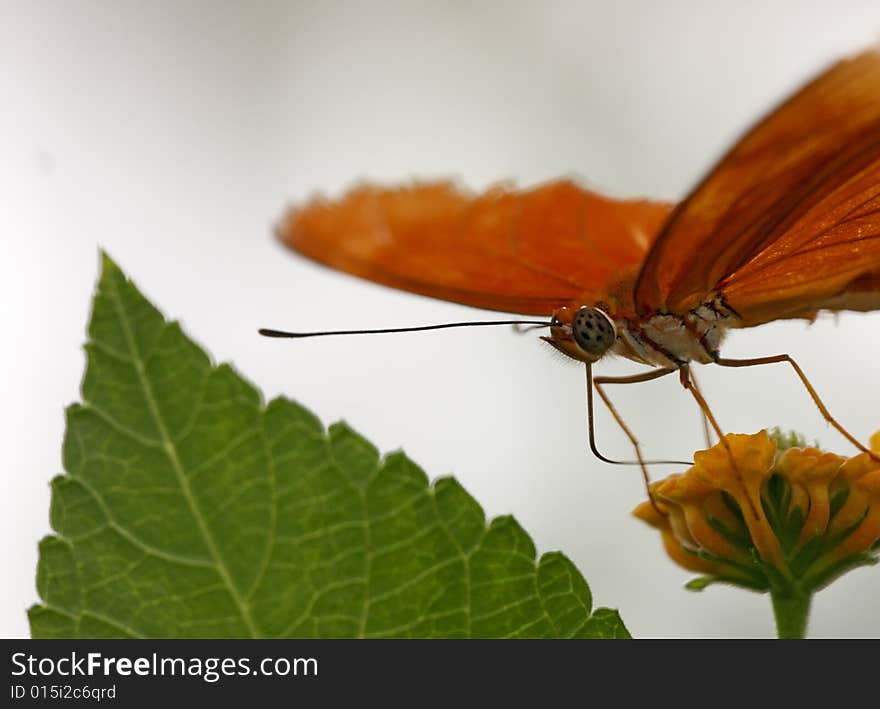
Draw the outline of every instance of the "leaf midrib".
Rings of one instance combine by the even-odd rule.
[[[122,328],[124,338],[151,416],[159,433],[163,448],[168,456],[187,505],[194,519],[219,575],[252,638],[261,636],[251,615],[249,606],[237,588],[193,494],[178,454],[177,448],[170,435],[160,412],[150,383],[145,371],[145,364],[137,348],[132,330],[115,280],[111,280],[110,298],[113,303]]]

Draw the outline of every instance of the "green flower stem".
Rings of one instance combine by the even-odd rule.
[[[778,638],[783,639],[803,639],[806,634],[806,630],[809,614],[812,593],[796,586],[792,585],[779,589],[775,589],[770,592],[776,621]]]

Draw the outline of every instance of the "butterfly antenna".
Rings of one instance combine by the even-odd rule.
[[[464,327],[470,327],[500,325],[511,325],[520,326],[525,325],[537,327],[548,327],[552,324],[548,321],[534,321],[510,320],[508,321],[478,321],[447,323],[422,326],[394,328],[351,330],[305,332],[294,332],[263,328],[258,330],[259,334],[267,337],[282,338],[303,338],[323,336],[348,335],[381,334],[424,331]]]

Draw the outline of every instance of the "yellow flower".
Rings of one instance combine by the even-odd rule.
[[[696,452],[692,468],[651,485],[652,502],[643,502],[633,514],[660,531],[665,550],[674,561],[685,568],[706,575],[695,587],[717,580],[764,591],[796,586],[800,592],[813,592],[850,568],[875,562],[880,545],[880,461],[866,453],[848,459],[810,447],[784,447],[791,443],[762,431],[753,435],[729,434],[709,450]],[[880,452],[880,431],[871,440],[872,451]]]

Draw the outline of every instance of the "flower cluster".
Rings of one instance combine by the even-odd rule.
[[[763,431],[753,435],[729,434],[711,449],[695,453],[693,468],[654,483],[651,487],[652,502],[642,503],[633,513],[660,531],[667,554],[683,568],[705,575],[691,584],[691,588],[701,588],[710,582],[719,581],[762,591],[794,585],[808,593],[819,589],[845,571],[857,566],[876,563],[880,536],[880,460],[866,452],[849,459],[810,447],[788,447],[793,442]],[[871,439],[871,450],[880,453],[880,432]]]

